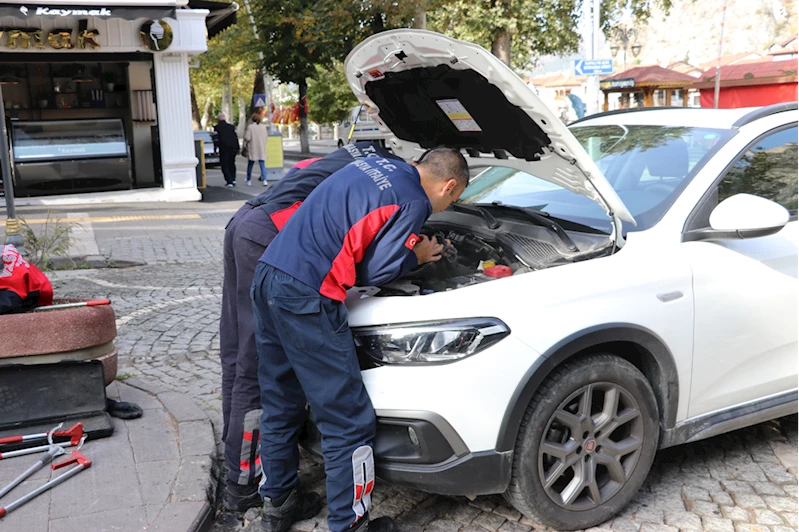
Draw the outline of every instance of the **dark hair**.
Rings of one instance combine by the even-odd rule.
[[[253,114],[251,117],[252,122],[258,124],[256,123],[260,123],[261,119],[261,116],[258,114]]]
[[[457,149],[445,147],[436,147],[425,152],[420,159],[418,165],[421,167],[428,167],[433,175],[442,180],[455,179],[459,185],[466,187],[469,182],[469,171],[468,164],[464,156]]]

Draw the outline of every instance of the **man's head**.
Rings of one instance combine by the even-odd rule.
[[[218,116],[218,122],[225,122],[226,120],[226,115],[223,113],[219,113]]]
[[[421,183],[431,203],[434,212],[441,212],[447,209],[451,203],[456,202],[468,184],[469,178],[468,164],[463,156],[458,150],[444,147],[439,147],[431,150],[424,155],[420,162],[414,163],[420,173]]]

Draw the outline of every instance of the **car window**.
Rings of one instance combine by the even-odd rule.
[[[792,127],[766,136],[757,142],[738,159],[719,184],[718,189],[718,202],[737,194],[744,193],[759,196],[776,202],[788,209],[792,216],[797,216],[797,195],[799,172],[797,168],[797,127]]]
[[[730,130],[684,127],[607,125],[575,127],[572,132],[598,166],[637,221],[637,226],[624,222],[623,232],[645,230],[657,223],[697,172],[719,147],[734,134]],[[605,231],[609,230],[610,222],[603,210],[592,200],[525,172],[501,167],[491,167],[475,177],[460,198],[463,203],[482,203],[501,202],[505,204],[538,209],[557,217],[583,224]]]

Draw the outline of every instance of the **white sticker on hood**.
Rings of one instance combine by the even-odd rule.
[[[437,104],[453,123],[460,132],[482,132],[482,129],[468,112],[460,101],[456,99],[448,99],[446,100],[436,100]]]

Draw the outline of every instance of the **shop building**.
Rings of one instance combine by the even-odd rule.
[[[201,199],[196,182],[196,164],[191,118],[189,69],[192,57],[207,51],[207,38],[235,22],[236,5],[205,0],[99,2],[88,0],[78,5],[57,0],[49,3],[0,3],[0,81],[9,133],[16,195],[40,203],[151,201],[195,201]]]

